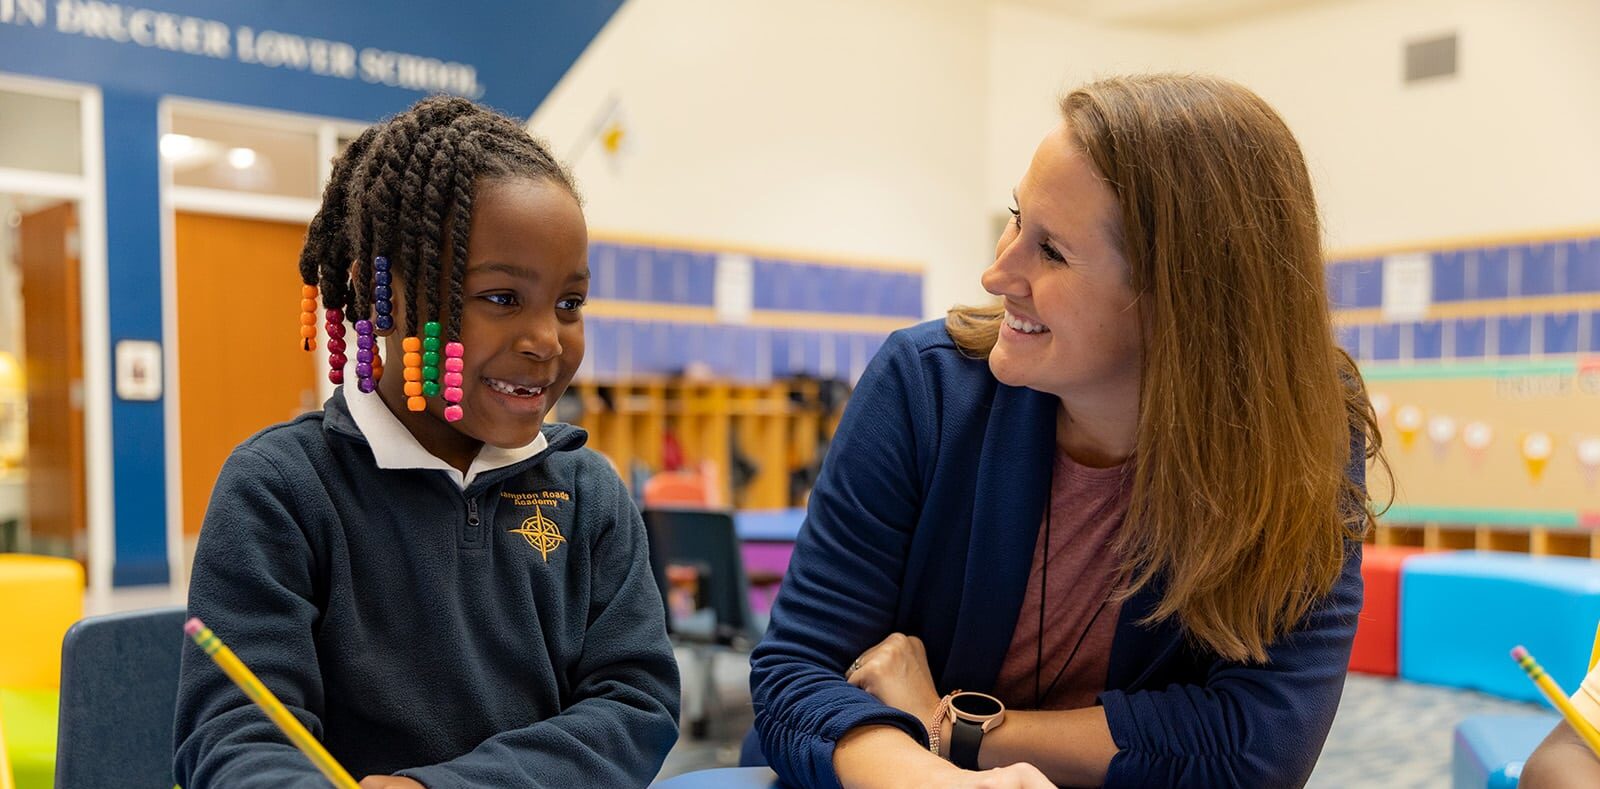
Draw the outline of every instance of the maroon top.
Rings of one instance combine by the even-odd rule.
[[[1041,523],[1024,599],[1010,645],[995,686],[995,693],[1009,708],[1063,710],[1092,706],[1105,685],[1121,605],[1109,599],[1120,576],[1120,564],[1110,545],[1127,513],[1131,489],[1131,462],[1107,469],[1088,468],[1058,451],[1053,474],[1048,546],[1045,525]],[[1042,662],[1038,655],[1041,599],[1045,599]],[[1046,551],[1049,555],[1047,588],[1041,596]]]

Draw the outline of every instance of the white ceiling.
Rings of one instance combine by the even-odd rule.
[[[1020,0],[1028,4],[1054,10],[1084,19],[1114,24],[1160,28],[1183,29],[1218,25],[1273,13],[1316,5],[1330,5],[1350,0]]]

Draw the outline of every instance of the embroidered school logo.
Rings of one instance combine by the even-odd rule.
[[[570,503],[572,499],[570,492],[558,490],[546,490],[534,492],[516,492],[504,491],[499,495],[517,507],[533,507],[535,514],[522,522],[520,527],[508,531],[522,536],[530,546],[541,553],[541,557],[547,562],[550,554],[567,541],[557,524],[544,513],[544,508],[559,510],[563,503]]]
[[[548,556],[563,544],[566,540],[556,523],[545,516],[538,505],[534,505],[535,514],[523,522],[520,528],[508,530],[512,533],[520,534],[530,546],[539,551],[544,561],[548,562]]]

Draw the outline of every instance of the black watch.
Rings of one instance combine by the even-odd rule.
[[[965,770],[979,770],[978,756],[985,733],[1003,724],[1005,715],[1005,706],[1001,701],[990,695],[974,692],[960,692],[951,697],[949,704],[952,721],[952,733],[949,751],[950,762]]]

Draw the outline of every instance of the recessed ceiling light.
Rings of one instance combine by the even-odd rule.
[[[227,152],[227,161],[230,166],[236,169],[243,170],[251,167],[257,162],[257,152],[249,147],[234,147]]]
[[[183,159],[194,155],[197,151],[198,147],[196,139],[188,135],[173,133],[167,133],[162,136],[159,145],[162,156],[169,159]]]

